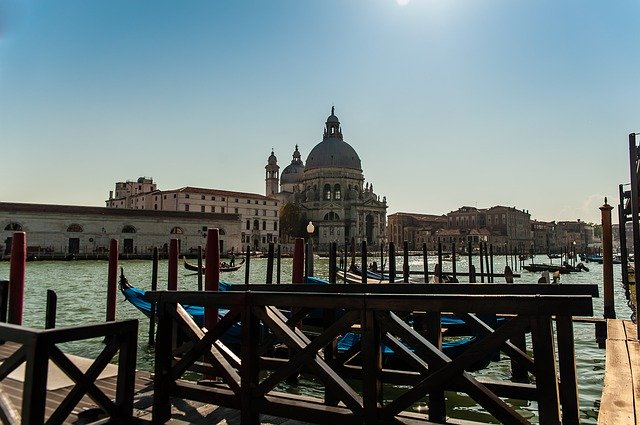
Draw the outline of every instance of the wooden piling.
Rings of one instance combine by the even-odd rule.
[[[394,242],[389,242],[389,280],[390,284],[395,282],[396,270],[395,246]]]
[[[481,241],[479,244],[479,249],[480,277],[480,282],[484,284],[484,264],[483,245]]]
[[[10,270],[9,307],[8,316],[8,323],[22,325],[24,298],[25,275],[26,265],[26,232],[13,232],[11,247]]]
[[[48,289],[47,292],[46,301],[45,324],[45,329],[51,329],[55,328],[56,319],[57,311],[57,296],[54,290]]]
[[[469,283],[475,283],[477,282],[476,271],[475,266],[472,264],[470,264],[469,267]]]
[[[158,273],[159,254],[157,246],[153,248],[152,264],[151,291],[157,291]],[[151,307],[149,323],[148,344],[151,346],[155,344],[155,332],[156,310],[156,304],[151,302]]]
[[[365,284],[366,285],[368,281],[367,276],[368,269],[367,250],[367,243],[364,239],[361,243],[361,284]]]
[[[276,268],[276,283],[279,284],[281,283],[281,246],[279,243],[277,246]]]
[[[251,251],[251,247],[249,244],[247,247],[245,263],[245,285],[249,285],[250,269]]]
[[[424,278],[424,282],[427,283],[429,282],[428,269],[428,256],[427,245],[428,244],[424,243],[422,244],[423,262]]]
[[[198,257],[197,262],[198,269],[197,273],[198,279],[197,278],[198,286],[198,291],[202,291],[203,287],[203,276],[202,269],[203,271],[202,262],[202,258],[203,254],[202,251],[202,246],[198,245],[197,249],[197,253]]]
[[[494,267],[493,246],[491,243],[489,246],[490,271],[490,275],[491,279],[490,282],[493,283],[494,283]]]
[[[472,274],[473,263],[472,258],[472,244],[470,240],[468,240],[468,245],[467,250],[468,260],[469,278],[469,282],[471,283],[475,283],[475,280],[472,282],[471,278]],[[474,280],[475,278],[475,267],[473,272]]]
[[[612,207],[607,203],[607,198],[605,198],[605,204],[599,208],[601,212],[602,234],[603,260],[603,276],[604,298],[604,318],[611,319],[616,319],[614,300],[613,269],[612,231],[611,214]]]
[[[168,267],[168,281],[167,290],[178,290],[178,269],[179,247],[179,240],[174,238],[170,240],[169,250]]]
[[[403,241],[403,280],[404,284],[409,282],[409,254],[408,241],[404,240],[406,241]]]
[[[329,283],[335,284],[337,280],[337,245],[334,241],[330,244],[329,257]]]
[[[207,228],[207,235],[205,265],[205,291],[219,291],[220,273],[219,228]],[[207,329],[213,329],[217,323],[218,319],[218,308],[205,307],[205,315],[204,324]]]
[[[274,256],[274,243],[270,242],[268,246],[267,271],[266,269],[266,279],[265,283],[268,284],[272,284],[273,282],[273,278]]]
[[[343,283],[346,284],[347,284],[347,260],[348,244],[348,240],[345,240],[344,256],[343,265]]]
[[[440,240],[438,240],[438,255],[437,274],[438,282],[441,283],[443,282],[442,274],[443,274],[442,248],[442,244]]]
[[[9,288],[10,282],[3,279],[0,283],[0,323],[6,323],[7,321],[8,306]]]
[[[487,242],[484,243],[485,264],[486,265],[487,283],[488,283],[492,282],[491,271],[489,261],[489,252]]]
[[[456,246],[454,241],[452,244],[452,274],[453,282],[457,282],[457,276],[456,253]]]
[[[106,321],[114,321],[116,313],[116,294],[117,288],[118,268],[119,246],[119,242],[115,238],[110,240],[109,255],[107,294],[106,317]]]
[[[300,284],[304,283],[304,250],[305,248],[304,239],[300,238],[295,239],[294,249],[292,271],[292,283],[296,284]]]

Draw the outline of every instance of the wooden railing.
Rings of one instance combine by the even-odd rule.
[[[243,424],[257,424],[261,413],[318,423],[403,423],[412,419],[407,409],[417,402],[428,398],[428,419],[437,422],[446,420],[445,390],[464,392],[501,423],[530,423],[504,398],[537,401],[539,423],[579,423],[579,414],[571,316],[592,315],[592,294],[583,295],[409,294],[396,293],[360,294],[254,291],[230,293],[164,291],[148,293],[148,299],[157,302],[159,318],[156,351],[153,417],[156,424],[168,420],[170,412],[169,397],[174,396],[236,408],[241,411]],[[490,382],[474,378],[466,369],[495,354],[499,349],[535,378],[532,383]],[[477,339],[460,355],[450,359],[441,349],[440,312],[452,312],[465,319]],[[313,373],[325,389],[324,399],[297,398],[277,392],[275,388],[301,371]],[[224,318],[207,331],[199,329],[179,304],[229,309]],[[308,312],[324,310],[325,323],[319,334],[311,338],[296,327]],[[345,353],[335,351],[336,338],[357,327],[362,334],[361,342]],[[233,352],[220,341],[221,336],[239,322],[242,328],[239,349]],[[383,344],[394,349],[394,354],[406,365],[401,371],[383,369]],[[206,386],[179,380],[188,369],[220,378]],[[287,346],[289,359],[271,358],[265,355],[275,343]],[[533,358],[511,339],[518,341],[527,330],[531,332]],[[386,383],[405,384],[412,387],[399,394],[382,393]],[[410,312],[422,312],[421,325],[413,329],[403,319]],[[506,315],[500,327],[486,323],[480,318],[494,313]],[[178,329],[186,342],[179,347],[174,346]],[[361,392],[355,389],[353,378],[360,380]],[[296,313],[289,317],[281,312],[285,309]],[[555,315],[557,322],[555,333],[551,322]]]
[[[0,397],[0,420],[4,423],[45,424],[45,408],[47,400],[47,385],[48,369],[50,360],[71,379],[75,384],[63,400],[55,409],[46,421],[47,424],[62,424],[84,396],[88,395],[104,410],[112,422],[131,423],[133,411],[133,400],[136,360],[138,320],[127,320],[125,321],[43,330],[38,330],[10,324],[0,324],[0,340],[17,343],[21,346],[0,365],[0,382],[22,364],[26,362],[21,409],[16,408],[4,397]],[[86,372],[82,372],[61,350],[57,345],[63,343],[101,337],[105,337],[104,348]],[[114,401],[94,384],[96,379],[117,353],[118,357],[117,387]]]

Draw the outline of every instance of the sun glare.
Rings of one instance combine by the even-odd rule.
[[[400,6],[405,6],[411,1],[409,0],[396,0],[397,4]]]

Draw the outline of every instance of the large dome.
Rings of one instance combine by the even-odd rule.
[[[347,143],[343,139],[339,121],[332,108],[332,112],[326,121],[323,140],[312,149],[307,158],[305,170],[309,170],[315,168],[347,168],[362,171],[360,158],[354,149]]]

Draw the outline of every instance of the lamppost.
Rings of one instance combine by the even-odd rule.
[[[310,220],[306,228],[308,234],[307,249],[307,276],[314,276],[313,253],[313,241],[312,236],[315,230],[315,226]]]

